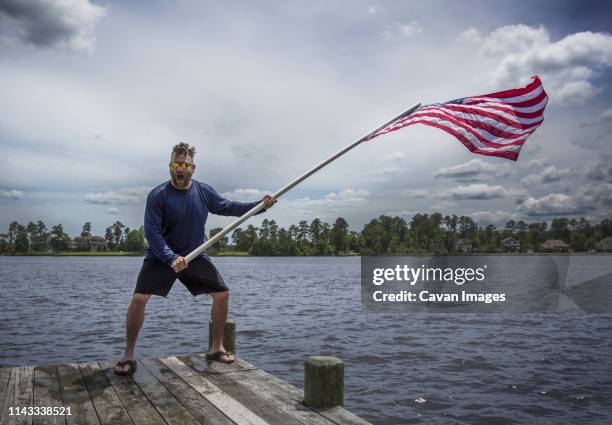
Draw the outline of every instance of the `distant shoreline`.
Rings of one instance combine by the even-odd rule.
[[[69,252],[47,253],[29,253],[7,254],[0,254],[0,256],[11,257],[38,257],[43,256],[60,257],[142,257],[146,254],[143,252],[117,252],[111,251],[109,252]],[[538,253],[473,253],[469,254],[465,253],[454,255],[441,255],[444,256],[454,257],[471,256],[475,257],[482,256],[548,256],[553,255],[557,256],[586,255],[590,256],[603,255],[612,255],[612,252],[599,252],[595,253],[583,252],[575,252],[571,253],[565,252],[554,253],[546,252],[540,252]],[[301,256],[297,255],[293,256],[283,255],[274,256],[258,255],[252,255],[245,251],[228,251],[208,255],[211,257],[357,257],[361,255],[357,254],[333,255],[313,256]],[[422,257],[430,257],[435,255],[431,253],[426,254],[401,254],[375,255],[376,256],[399,256]]]

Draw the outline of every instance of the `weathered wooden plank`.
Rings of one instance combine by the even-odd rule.
[[[10,367],[0,367],[0,417],[4,407],[5,398],[8,391],[9,381],[10,381],[11,369]]]
[[[33,405],[40,408],[55,407],[63,407],[63,402],[58,380],[57,370],[56,366],[47,366],[36,366],[34,369],[34,384]],[[52,415],[38,415],[33,417],[33,425],[46,424],[51,424],[55,425],[62,424],[66,424],[65,415]]]
[[[10,407],[15,407],[14,401],[15,391],[16,368],[12,368],[10,374],[5,393],[4,398],[3,410],[0,413],[0,425],[7,425],[15,422],[13,417],[9,415],[10,411],[9,410]]]
[[[153,376],[165,386],[168,391],[173,394],[187,410],[200,422],[204,424],[217,425],[233,425],[234,423],[224,415],[206,399],[205,399],[190,386],[157,359],[145,359],[140,362]]]
[[[13,406],[21,408],[33,406],[33,366],[23,366],[14,368],[15,375],[15,393]],[[25,424],[31,425],[33,416],[29,415],[20,415],[18,416],[13,416],[13,421],[8,423]]]
[[[316,425],[333,425],[334,423],[303,405],[303,403],[288,396],[285,392],[270,386],[260,378],[261,374],[266,372],[253,370],[253,371],[234,373],[227,373],[222,375],[223,379],[231,379],[237,384],[249,389],[268,401],[279,409],[288,414],[303,424]]]
[[[62,364],[57,366],[59,378],[60,389],[62,393],[63,402],[65,407],[70,407],[70,411],[71,415],[65,417],[66,421],[68,425],[101,425],[99,420],[80,370],[77,364],[74,363],[70,364]]]
[[[202,395],[216,407],[237,424],[242,425],[267,425],[266,421],[226,394],[220,391],[218,387],[211,383],[206,378],[195,371],[192,368],[175,357],[167,357],[159,359],[163,364],[169,368]]]
[[[329,409],[313,409],[323,416],[331,420],[339,425],[371,425],[370,423],[359,417],[353,414],[349,411],[339,406]]]
[[[133,424],[128,412],[124,408],[102,369],[95,363],[80,363],[79,367],[99,419],[102,425],[120,425]]]
[[[236,357],[236,362],[230,365],[214,361],[210,362],[205,359],[206,353],[199,353],[199,354],[188,356],[177,356],[182,362],[191,362],[190,357],[195,361],[190,364],[197,372],[218,373],[226,373],[258,369],[256,367]]]
[[[244,386],[240,385],[235,381],[227,377],[227,373],[222,374],[206,374],[206,378],[212,383],[216,385],[219,389],[268,422],[273,424],[294,425],[302,425],[302,423],[293,416],[282,410],[276,405],[272,403],[268,400],[259,396],[258,392]],[[243,372],[238,375],[243,376],[249,372]]]
[[[145,367],[140,364],[137,370],[133,375],[133,379],[148,399],[155,407],[169,425],[195,425],[200,423],[195,418]]]
[[[104,371],[106,376],[113,387],[117,395],[130,416],[135,425],[165,425],[167,424],[155,408],[149,401],[131,377],[127,376],[119,376],[114,374],[114,363],[102,362],[98,364]]]
[[[303,391],[300,389],[260,369],[257,369],[244,374],[238,372],[236,378],[241,380],[243,376],[251,375],[253,379],[260,385],[266,388],[271,392],[276,394],[277,399],[290,399],[301,404],[303,401]],[[325,409],[309,409],[316,412],[330,421],[340,425],[369,425],[369,423],[344,409],[340,408]],[[245,379],[245,385],[248,385],[247,381]]]

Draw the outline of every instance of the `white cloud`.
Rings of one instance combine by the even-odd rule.
[[[398,151],[394,151],[385,155],[383,158],[384,161],[400,161],[406,159],[406,155],[404,152]]]
[[[601,181],[612,182],[612,158],[608,156],[602,156],[597,160],[590,163],[587,167],[586,176],[590,179],[597,181]]]
[[[365,205],[370,195],[367,190],[359,189],[346,189],[338,192],[332,192],[320,198],[313,198],[309,197],[279,202],[279,207],[288,212],[292,216],[306,217],[307,216],[328,216],[332,214],[340,215],[349,209]]]
[[[379,10],[378,6],[375,5],[371,5],[368,9],[368,14],[373,15],[377,14]]]
[[[423,31],[422,27],[418,22],[414,20],[406,24],[401,23],[397,22],[393,23],[389,28],[384,31],[381,35],[384,39],[391,40],[404,37],[408,38],[414,36],[419,33]]]
[[[537,74],[541,76],[551,100],[557,100],[565,104],[579,105],[601,92],[601,88],[594,86],[592,80],[602,71],[612,66],[612,35],[607,33],[595,33],[589,31],[571,34],[557,41],[551,41],[548,30],[544,26],[534,27],[520,24],[501,27],[482,37],[475,37],[475,32],[463,33],[464,39],[469,37],[472,42],[480,44],[482,54],[496,57],[499,64],[494,71],[494,77],[498,84],[522,84],[530,77]]]
[[[13,190],[0,190],[0,199],[5,199],[18,200],[23,198],[24,193],[22,191],[11,189]]]
[[[475,28],[471,27],[461,33],[459,37],[462,41],[470,43],[479,43],[482,41],[482,37],[480,32]]]
[[[611,107],[606,110],[600,113],[596,118],[596,122],[607,122],[612,121],[612,107]]]
[[[512,196],[516,196],[519,192],[514,189],[507,189],[499,185],[490,185],[482,183],[463,186],[459,186],[445,190],[433,196],[439,199],[468,200],[486,200],[500,198],[506,198]]]
[[[232,200],[243,202],[248,202],[253,201],[260,200],[267,194],[271,194],[272,192],[266,190],[262,190],[251,188],[240,188],[234,190],[230,192],[223,192],[221,195],[225,198]]]
[[[500,177],[512,174],[515,170],[507,164],[502,164],[483,161],[482,159],[476,158],[463,163],[449,167],[442,168],[435,172],[435,177],[454,178],[458,180],[467,182],[478,181],[483,179],[490,180],[491,176]]]
[[[603,122],[608,122],[612,121],[612,107],[611,107],[607,109],[598,114],[594,117],[583,120],[583,121],[580,126],[586,126]]]
[[[94,31],[96,24],[106,13],[106,8],[91,3],[87,0],[5,0],[0,3],[0,22],[3,28],[4,37],[41,47],[68,47],[74,50],[82,50],[91,51],[95,42]]]
[[[414,198],[427,198],[430,193],[430,191],[423,189],[416,189],[410,188],[402,190],[401,195],[406,196]]]
[[[579,198],[563,194],[550,194],[539,198],[535,198],[530,196],[517,207],[517,211],[527,216],[546,216],[572,214],[579,214],[585,210]]]
[[[360,202],[365,200],[369,195],[369,193],[367,190],[359,189],[356,190],[352,189],[346,189],[339,192],[332,192],[327,195],[323,198],[327,200],[350,201],[354,201],[356,200]]]
[[[572,175],[572,169],[559,169],[554,166],[547,166],[541,173],[537,174],[532,174],[526,177],[521,180],[524,186],[531,186],[543,184],[560,181],[563,178]]]
[[[141,187],[122,188],[118,190],[101,193],[89,193],[85,195],[85,201],[94,204],[122,204],[143,202],[151,189],[150,187],[141,186]]]
[[[607,209],[609,214],[610,207],[612,207],[612,183],[600,183],[602,184],[591,185],[581,189],[579,194],[584,205],[588,205],[592,209],[599,207],[603,207]]]
[[[484,54],[495,55],[514,54],[517,52],[525,52],[544,47],[550,43],[548,32],[543,26],[536,28],[521,24],[499,27],[482,39],[482,50]]]
[[[545,157],[541,158],[533,159],[524,164],[525,169],[530,169],[534,167],[538,167],[540,168],[544,166],[549,164],[549,159],[548,157]]]
[[[591,150],[602,151],[602,148],[610,147],[610,135],[607,133],[592,134],[584,133],[579,133],[579,136],[573,136],[569,138],[569,143],[582,148]]]
[[[579,105],[583,104],[592,97],[601,92],[601,89],[593,86],[589,81],[581,80],[566,83],[556,93],[557,98],[565,104],[572,105]]]
[[[468,214],[477,224],[484,225],[492,224],[498,226],[505,223],[518,217],[516,213],[511,213],[498,210],[494,212],[488,211],[479,211],[473,212]]]
[[[114,215],[119,214],[119,209],[115,207],[110,207],[112,208],[108,208],[107,211],[109,214],[113,214]]]
[[[385,213],[384,215],[393,217],[397,216],[402,217],[411,217],[418,213],[417,212],[405,210],[401,210],[403,211],[390,211]]]

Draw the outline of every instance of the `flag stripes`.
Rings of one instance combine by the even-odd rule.
[[[415,124],[423,124],[441,129],[454,136],[472,152],[484,155],[497,156],[517,161],[520,150],[527,139],[543,123],[543,114],[548,98],[539,77],[535,76],[526,87],[488,94],[463,98],[443,103],[425,105],[409,116],[399,119],[380,130],[369,135],[365,140],[370,140],[381,135]]]

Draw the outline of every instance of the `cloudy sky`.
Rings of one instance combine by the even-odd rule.
[[[232,200],[253,200],[274,191],[320,161],[417,102],[430,103],[522,86],[539,74],[550,97],[543,124],[527,142],[517,162],[472,154],[449,134],[424,126],[413,126],[360,146],[288,193],[267,216],[285,226],[317,217],[330,222],[342,215],[355,231],[380,214],[396,214],[409,220],[415,212],[471,215],[481,223],[504,223],[510,218],[541,222],[555,216],[586,216],[597,221],[612,211],[612,3],[601,1],[463,1],[405,2],[401,1],[219,2],[158,0],[150,2],[86,0],[0,0],[0,146],[4,163],[0,181],[0,232],[12,221],[43,221],[49,226],[61,222],[72,237],[90,220],[95,234],[103,234],[105,227],[117,220],[133,228],[141,225],[147,191],[167,179],[171,146],[183,140],[196,146],[196,178],[208,183]],[[210,216],[210,225],[225,225],[230,219]]]

